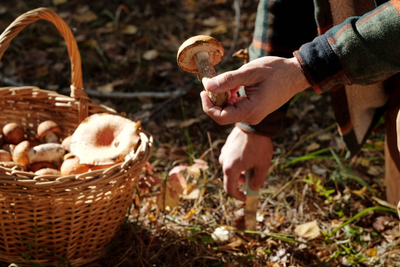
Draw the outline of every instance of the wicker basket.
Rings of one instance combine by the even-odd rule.
[[[105,170],[99,170],[73,176],[47,176],[47,182],[31,173],[15,169],[0,167],[0,260],[11,263],[46,266],[79,266],[93,261],[100,257],[105,248],[116,234],[124,220],[131,204],[139,174],[149,156],[152,143],[151,135],[140,129],[140,147],[128,155],[125,161]],[[40,8],[26,13],[17,18],[0,36],[0,59],[14,37],[24,28],[32,22],[42,19],[52,22],[65,39],[71,63],[72,75],[71,96],[65,96],[49,91],[30,86],[22,87],[0,87],[0,128],[9,122],[16,122],[24,126],[27,136],[34,136],[38,124],[45,120],[52,120],[57,122],[63,130],[64,137],[72,134],[80,122],[89,115],[97,113],[118,114],[106,106],[92,104],[82,88],[81,60],[76,42],[68,26],[55,12],[45,8]]]

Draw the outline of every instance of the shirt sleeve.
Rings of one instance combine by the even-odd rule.
[[[321,93],[329,90],[339,84],[343,84],[347,85],[354,84],[366,85],[382,81],[400,71],[400,0],[394,0],[382,5],[360,17],[353,17],[349,18],[342,23],[329,30],[324,34],[316,38],[311,42],[305,44],[297,51],[293,53],[301,65],[304,74],[316,92]]]
[[[313,0],[260,0],[258,7],[253,40],[249,48],[249,52],[250,60],[266,56],[276,56],[288,58],[292,57],[295,50],[299,49],[301,45],[312,40],[317,34],[317,28],[314,16],[314,5]],[[260,123],[256,125],[251,125],[242,122],[235,124],[245,131],[255,132],[272,137],[276,135],[286,114],[289,105],[288,103],[269,115]]]

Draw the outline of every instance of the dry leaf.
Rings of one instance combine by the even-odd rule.
[[[187,200],[193,199],[191,200],[196,199],[198,199],[200,195],[200,189],[196,188],[194,189],[189,193],[187,195],[183,195],[182,198],[185,199],[189,199]]]
[[[387,216],[379,216],[381,217],[377,217],[373,223],[373,227],[376,231],[380,233],[387,229],[391,229],[392,228],[397,227],[397,222],[399,222],[395,219]]]
[[[114,91],[114,84],[112,83],[108,83],[97,87],[97,90],[104,93],[110,93]]]
[[[152,212],[148,215],[148,219],[152,222],[156,222],[156,220],[155,216],[153,212]]]
[[[59,5],[67,3],[68,0],[52,0],[53,5]]]
[[[88,23],[97,20],[98,17],[97,16],[95,13],[89,10],[83,13],[79,14],[77,14],[73,15],[73,19],[74,19],[79,22],[84,23]]]
[[[320,234],[320,229],[316,220],[296,226],[295,230],[294,230],[297,235],[301,237],[312,239],[313,239],[319,236]]]
[[[185,215],[183,219],[186,220],[187,220],[193,216],[196,212],[197,211],[193,208],[191,208],[189,212]]]
[[[156,203],[160,210],[165,210],[169,212],[170,211],[176,206],[179,204],[179,196],[177,192],[167,185],[166,187],[162,187],[160,194],[157,196]]]
[[[122,25],[119,30],[121,34],[129,35],[133,35],[137,33],[138,31],[138,27],[134,25]]]
[[[319,144],[315,142],[312,143],[306,147],[306,151],[308,152],[316,150],[320,148],[320,144]]]
[[[361,198],[364,199],[364,198],[367,194],[367,188],[365,186],[360,190],[351,190],[351,193],[357,195]]]
[[[183,194],[184,191],[187,187],[187,183],[183,175],[179,173],[172,173],[168,178],[167,183],[169,187],[170,187],[179,194]]]
[[[187,169],[188,173],[196,177],[196,178],[200,177],[201,173],[201,171],[204,171],[208,169],[208,164],[206,161],[199,159],[195,159],[194,162],[194,164]]]
[[[149,50],[144,53],[142,57],[146,60],[150,61],[156,59],[158,56],[158,51],[154,49],[153,50]]]
[[[366,256],[372,257],[376,257],[378,249],[376,248],[378,247],[373,247],[375,248],[372,248],[368,250],[367,250],[366,254],[368,255]]]

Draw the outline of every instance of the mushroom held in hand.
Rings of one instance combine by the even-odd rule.
[[[123,161],[126,155],[135,149],[140,139],[137,130],[141,123],[136,123],[126,118],[116,115],[103,113],[101,114],[95,114],[88,117],[82,122],[79,125],[72,136],[70,145],[71,153],[77,156],[82,164],[97,165],[106,165],[118,163]]]
[[[58,124],[53,121],[49,120],[41,122],[38,126],[37,131],[37,133],[38,137],[41,143],[60,143],[60,135],[62,132],[62,130]]]
[[[177,62],[179,67],[183,70],[190,73],[198,73],[201,79],[205,77],[210,78],[216,76],[216,72],[214,68],[224,57],[224,50],[221,44],[213,37],[205,35],[200,35],[189,38],[180,47],[177,54]],[[218,106],[222,107],[226,105],[228,94],[226,93],[216,94],[207,91],[207,93],[213,103]]]
[[[23,141],[25,139],[24,135],[24,131],[22,127],[18,124],[13,122],[5,125],[2,130],[3,136],[4,141],[9,144],[13,144],[16,145]]]

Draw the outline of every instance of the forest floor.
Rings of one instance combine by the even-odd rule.
[[[293,99],[286,119],[278,137],[274,138],[274,156],[268,177],[260,192],[257,219],[257,231],[252,233],[240,229],[243,221],[243,203],[230,198],[223,190],[222,169],[218,162],[218,155],[233,125],[220,126],[202,112],[199,95],[202,87],[196,76],[181,71],[176,63],[176,53],[182,42],[194,35],[203,34],[211,35],[220,41],[226,50],[226,59],[217,68],[219,73],[241,67],[244,59],[232,57],[232,53],[248,47],[251,42],[258,1],[200,0],[164,0],[156,1],[134,0],[105,1],[73,0],[17,0],[0,3],[0,31],[4,30],[13,20],[23,13],[39,7],[49,7],[58,13],[72,29],[81,53],[84,87],[93,102],[104,104],[134,120],[141,120],[143,128],[152,134],[154,141],[152,153],[143,179],[159,178],[162,182],[149,187],[143,186],[138,190],[128,219],[102,258],[88,266],[355,266],[400,266],[399,223],[395,207],[385,202],[384,167],[384,130],[373,134],[356,157],[346,158],[344,147],[336,128],[328,94],[318,95],[309,89]],[[14,39],[0,62],[0,82],[2,86],[34,85],[46,89],[69,95],[70,67],[65,44],[56,29],[49,22],[39,21],[29,26]],[[167,181],[173,176],[170,171],[179,173],[180,190]],[[239,11],[233,4],[241,2]]]

